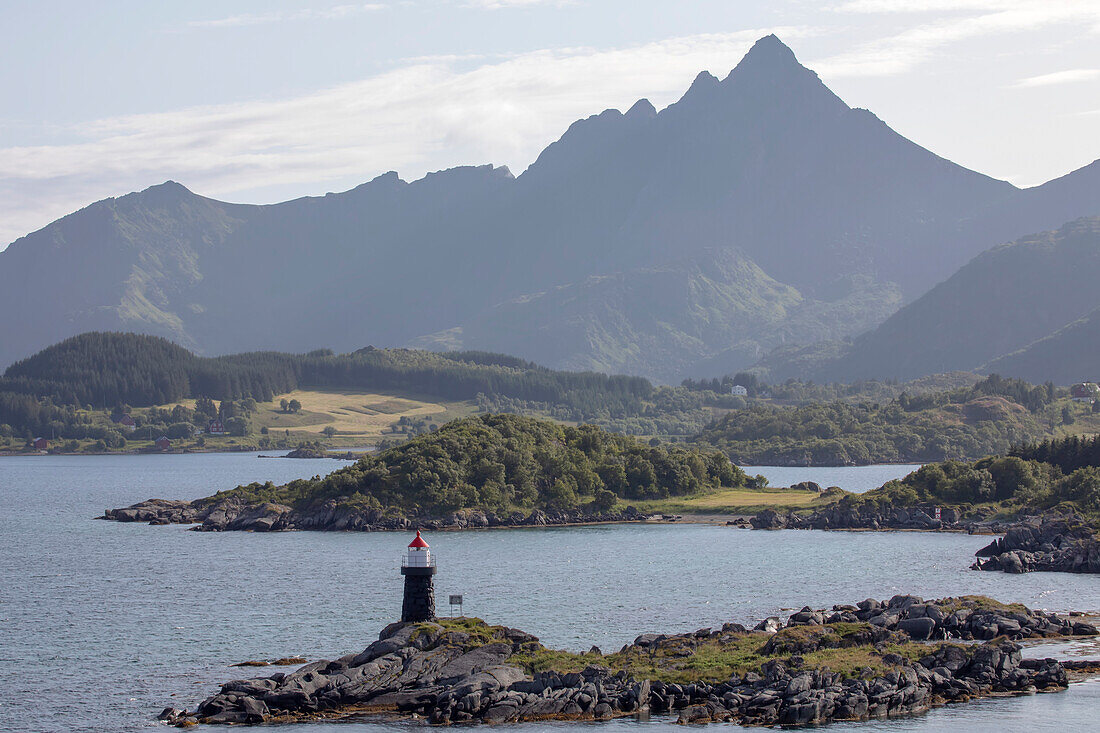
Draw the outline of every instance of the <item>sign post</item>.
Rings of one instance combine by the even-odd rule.
[[[451,607],[451,616],[455,617],[455,607],[458,606],[458,616],[462,617],[462,610],[463,596],[460,594],[449,595],[449,604]]]

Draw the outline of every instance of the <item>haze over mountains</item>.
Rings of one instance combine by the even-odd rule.
[[[349,191],[266,206],[234,205],[203,198],[172,182],[89,206],[17,241],[0,254],[0,309],[22,316],[0,324],[0,364],[8,363],[68,336],[88,330],[127,330],[161,335],[207,355],[257,349],[300,351],[321,347],[349,350],[368,344],[500,350],[553,366],[634,373],[664,381],[721,374],[751,365],[777,345],[850,337],[872,328],[990,246],[1100,211],[1100,163],[1033,189],[1022,190],[953,164],[900,136],[870,112],[847,107],[773,35],[762,39],[723,81],[702,72],[679,101],[659,112],[643,99],[624,114],[612,109],[575,123],[519,177],[493,165],[452,169],[407,184],[391,172]],[[1100,305],[1099,300],[1036,336],[1041,338]]]
[[[1053,380],[1063,384],[1100,376],[1100,342],[1097,338],[1100,272],[1100,217],[1077,219],[1056,230],[1030,235],[980,254],[945,281],[899,311],[874,330],[859,337],[841,353],[818,363],[789,365],[773,356],[770,372],[775,379],[788,374],[824,380],[888,377],[904,380],[931,373],[974,370],[1015,376],[1038,382]]]

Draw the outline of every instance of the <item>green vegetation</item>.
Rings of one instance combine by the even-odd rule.
[[[281,407],[282,422],[266,417],[262,427],[287,429],[310,422],[307,414],[299,424],[288,419],[300,416],[304,403],[291,394],[304,384],[325,391],[367,390],[426,395],[444,399],[472,401],[480,394],[540,403],[571,411],[583,419],[590,417],[620,418],[641,413],[654,388],[645,378],[553,371],[512,357],[474,352],[442,354],[404,349],[364,349],[339,356],[326,349],[301,355],[261,352],[212,358],[200,357],[162,338],[118,333],[87,333],[61,342],[9,367],[0,381],[0,425],[6,425],[17,439],[42,434],[64,439],[86,439],[91,433],[82,426],[95,422],[87,413],[97,409],[128,410],[194,399],[265,403],[284,393],[291,397]],[[105,434],[101,436],[113,449],[126,444]],[[409,423],[401,433],[414,434],[421,426]]]
[[[394,445],[474,412],[517,414],[597,427],[648,439],[652,443],[684,441],[724,451],[736,464],[836,465],[975,459],[1053,435],[1100,430],[1100,415],[1066,399],[1050,383],[1036,387],[1018,380],[955,374],[903,383],[870,380],[849,385],[789,382],[772,386],[745,372],[718,380],[686,381],[680,386],[655,386],[643,378],[550,370],[514,357],[480,352],[435,353],[404,349],[364,349],[340,356],[326,349],[298,355],[265,352],[204,359],[161,338],[114,333],[91,333],[69,339],[11,366],[0,380],[0,449],[20,448],[39,435],[51,438],[55,450],[77,441],[77,450],[130,450],[163,435],[180,442],[188,430],[219,416],[233,441],[214,438],[186,443],[188,449],[292,448],[297,442],[323,440],[329,446]],[[104,416],[132,415],[139,429],[132,434]],[[747,397],[728,394],[734,383],[747,387]]]
[[[249,501],[270,501],[306,508],[329,501],[363,507],[443,514],[468,507],[498,513],[536,508],[562,510],[584,507],[597,511],[606,511],[622,500],[656,499],[697,494],[745,484],[745,475],[719,452],[679,447],[655,447],[591,426],[574,427],[515,415],[484,415],[454,421],[432,433],[416,437],[401,445],[364,458],[322,479],[298,480],[283,486],[253,484],[215,495],[210,501],[238,495]]]
[[[735,488],[718,490],[698,495],[635,502],[636,507],[647,513],[672,515],[679,514],[723,515],[734,514],[743,515],[756,513],[769,508],[779,511],[792,511],[821,508],[834,502],[847,493],[835,487],[821,492],[803,488],[757,488],[747,486]],[[751,483],[751,478],[745,481]]]
[[[745,409],[747,402],[743,397],[709,391],[689,390],[683,387],[658,386],[648,396],[626,410],[612,412],[606,409],[589,410],[582,407],[517,399],[501,395],[478,394],[477,401],[478,409],[484,412],[505,412],[550,418],[565,422],[594,424],[611,431],[640,436],[661,436],[666,438],[689,437],[699,432],[714,420],[732,410]]]
[[[737,464],[780,465],[845,465],[887,462],[916,462],[971,458],[1008,451],[1011,446],[1044,436],[1045,412],[1056,398],[1053,384],[1034,387],[1018,380],[1007,380],[994,375],[971,386],[913,397],[904,392],[886,404],[839,401],[785,407],[757,402],[745,410],[730,413],[694,437],[694,442],[723,449]]]
[[[342,356],[325,349],[301,355],[259,352],[212,358],[199,357],[162,338],[118,333],[87,333],[61,342],[7,368],[0,390],[52,398],[57,404],[89,404],[110,407],[122,401],[137,406],[162,404],[190,397],[269,400],[303,385],[330,388],[400,389],[458,399],[472,399],[480,392],[620,413],[627,411],[652,392],[653,386],[643,378],[590,373],[553,371],[512,357],[474,352],[439,353],[401,349],[376,349],[369,347]]]
[[[1054,509],[1076,511],[1100,527],[1100,437],[1085,440],[1077,435],[1019,448],[1010,455],[990,457],[969,463],[950,461],[926,465],[900,480],[892,481],[859,497],[845,497],[844,502],[904,505],[928,503],[961,505],[965,507],[983,506],[1005,514],[1036,513]]]
[[[871,631],[868,624],[837,623],[820,626],[800,626],[785,628],[774,634],[762,632],[723,631],[700,638],[689,636],[670,636],[647,647],[628,646],[617,652],[604,654],[594,650],[584,653],[548,649],[533,641],[526,650],[511,657],[509,661],[522,667],[530,674],[551,670],[560,673],[579,672],[591,665],[607,667],[613,672],[622,671],[635,678],[681,684],[703,681],[722,682],[735,675],[757,672],[764,663],[774,660],[788,661],[792,655],[801,655],[803,669],[826,668],[843,676],[869,678],[881,675],[894,665],[884,659],[889,653],[916,660],[935,651],[940,645],[901,641],[884,644],[881,651],[871,643]],[[475,618],[439,619],[437,623],[447,631],[468,634],[475,643],[487,644],[504,638],[504,629]]]

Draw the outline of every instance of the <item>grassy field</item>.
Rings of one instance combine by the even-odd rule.
[[[303,441],[319,441],[331,448],[346,448],[372,445],[382,438],[399,436],[401,432],[400,420],[415,421],[425,427],[432,424],[439,425],[474,413],[478,409],[473,402],[444,401],[428,396],[404,395],[376,392],[297,390],[288,394],[280,395],[270,402],[258,403],[256,411],[250,415],[251,433],[242,437],[205,435],[173,440],[171,450],[208,451],[253,449],[262,448],[261,439],[270,438],[270,448],[292,447]],[[136,440],[127,435],[126,452],[154,451],[153,440]],[[23,452],[24,439],[0,440],[0,452]],[[92,424],[116,428],[105,411],[88,412]],[[297,413],[283,412],[280,403],[282,399],[299,401],[303,407]],[[170,411],[178,404],[194,410],[195,399],[186,399],[155,407]],[[93,449],[94,440],[79,440],[71,452],[85,452]],[[53,440],[50,448],[67,451],[68,440]],[[152,408],[134,408],[131,413],[136,417],[144,415]],[[321,431],[330,426],[338,432],[331,438]]]
[[[476,412],[476,407],[470,402],[447,402],[427,397],[401,396],[376,392],[363,392],[307,390],[297,390],[288,394],[278,396],[272,402],[260,403],[252,418],[254,435],[266,427],[271,435],[290,430],[292,437],[313,440],[323,438],[322,430],[330,426],[337,431],[336,435],[325,441],[335,446],[363,445],[393,434],[396,424],[403,418],[426,420],[438,425]],[[281,399],[300,401],[302,408],[298,413],[283,413],[280,406]]]
[[[1100,433],[1100,413],[1092,412],[1091,404],[1075,403],[1067,398],[1056,403],[1054,412],[1058,413],[1067,406],[1074,419],[1073,424],[1062,424],[1056,427],[1054,431],[1058,437],[1073,435],[1090,436]]]
[[[817,492],[805,490],[777,488],[754,489],[739,488],[724,490],[697,496],[638,502],[630,502],[644,512],[671,514],[752,514],[770,507],[778,511],[816,508],[835,501],[838,497],[832,494],[826,497]]]

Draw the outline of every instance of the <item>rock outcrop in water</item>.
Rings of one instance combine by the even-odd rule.
[[[1028,608],[1020,604],[1003,604],[983,596],[970,596],[927,601],[913,595],[897,595],[886,601],[867,599],[855,605],[836,605],[830,610],[816,610],[806,607],[789,617],[787,626],[818,626],[828,624],[865,622],[874,628],[903,632],[913,640],[991,640],[1001,636],[1012,640],[1074,636],[1096,636],[1098,630],[1090,624]],[[757,625],[757,630],[767,630],[770,618]]]
[[[965,529],[975,520],[971,519],[964,520],[959,511],[951,507],[942,507],[940,518],[935,519],[935,508],[931,506],[897,507],[889,506],[874,509],[868,505],[852,505],[838,503],[805,515],[792,512],[782,514],[772,509],[766,509],[749,520],[754,529],[825,529],[852,530],[856,529],[875,530],[894,529],[917,530],[958,530]]]
[[[197,531],[270,531],[293,530],[350,531],[384,531],[417,528],[428,530],[504,527],[556,526],[577,524],[642,521],[651,518],[629,506],[622,510],[595,514],[577,510],[555,512],[538,510],[525,514],[498,515],[477,510],[460,510],[444,517],[396,516],[379,510],[341,504],[334,500],[304,511],[283,504],[246,502],[237,496],[219,500],[200,499],[192,502],[153,499],[120,509],[108,509],[101,518],[121,522],[146,522],[157,525],[174,524],[198,524]]]
[[[1035,571],[1051,571],[1081,573],[1100,573],[1100,544],[1092,527],[1078,521],[1059,519],[1032,523],[1021,523],[1008,529],[1002,538],[997,539],[976,553],[978,559],[971,567],[978,570],[999,570],[1010,573],[1021,573]]]
[[[948,599],[926,602],[913,596],[898,596],[888,601],[835,607],[828,618],[808,608],[789,617],[786,627],[770,632],[748,631],[738,623],[676,635],[644,634],[614,654],[549,651],[528,633],[471,619],[442,620],[438,623],[391,624],[365,650],[335,660],[314,662],[288,674],[228,682],[191,712],[167,708],[160,719],[179,724],[289,722],[385,713],[422,716],[432,723],[600,720],[647,711],[677,715],[685,724],[718,721],[765,725],[798,725],[914,714],[947,702],[960,702],[993,694],[1065,689],[1067,671],[1054,659],[1023,660],[1018,645],[1003,637],[977,645],[913,642],[909,636],[924,638],[927,625],[906,624],[916,619],[933,619],[932,629],[1001,629],[1002,618],[1008,635],[1044,635],[1054,630],[1076,630],[1053,617],[1016,606],[1006,607],[986,599]],[[976,607],[996,604],[999,615],[991,628]]]

